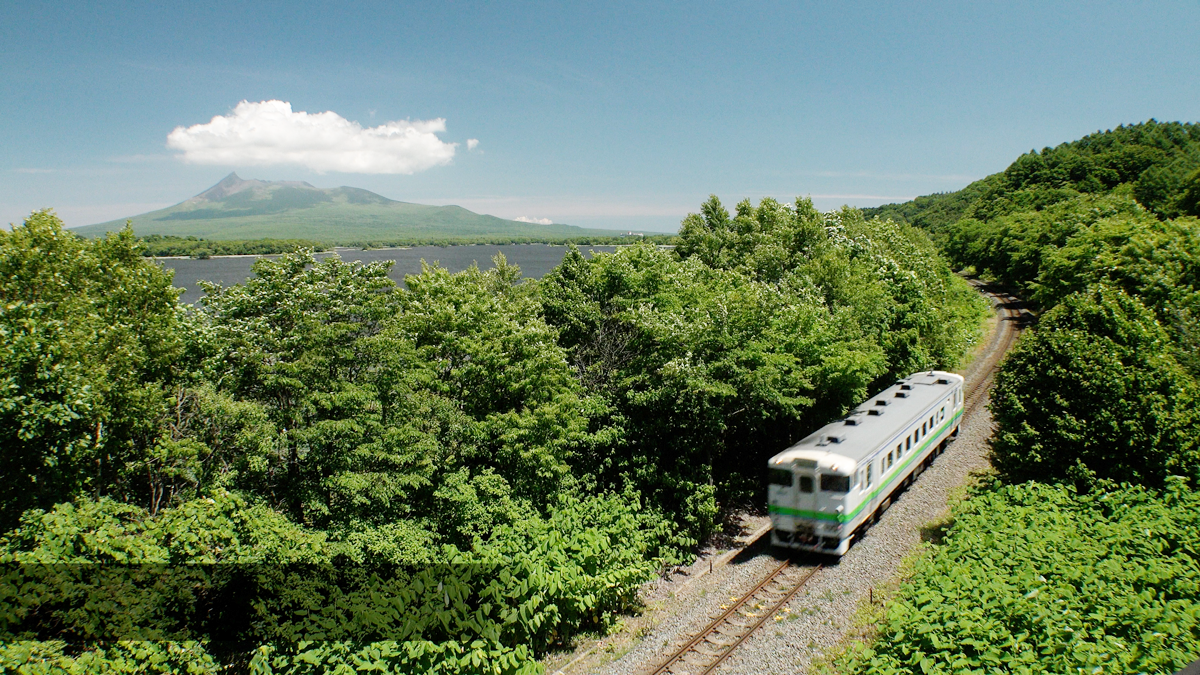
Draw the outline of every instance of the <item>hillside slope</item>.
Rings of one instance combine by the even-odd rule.
[[[1138,124],[1124,125],[1039,151],[1034,150],[1019,157],[1006,170],[977,181],[958,191],[918,197],[914,201],[863,209],[865,217],[878,216],[912,224],[930,232],[936,240],[945,241],[954,224],[966,218],[984,222],[1015,213],[1040,210],[1086,195],[1097,196],[1115,193],[1129,197],[1161,219],[1200,214],[1200,124],[1150,121]]]
[[[130,220],[137,235],[159,234],[219,240],[271,238],[302,238],[337,243],[414,240],[419,239],[556,238],[620,234],[614,231],[591,229],[559,224],[544,225],[507,220],[493,216],[477,214],[458,206],[430,206],[391,200],[369,191],[351,187],[321,189],[304,182],[245,180],[232,173],[216,185],[194,197],[174,206],[128,218],[74,228],[74,232],[84,236],[97,236],[120,229]]]

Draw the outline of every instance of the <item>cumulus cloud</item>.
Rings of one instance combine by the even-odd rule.
[[[475,139],[467,139],[466,143],[468,151],[473,150],[477,147],[479,143],[479,139]]]
[[[546,218],[531,218],[524,216],[520,216],[514,219],[514,220],[518,222],[547,225],[552,224],[553,220]]]
[[[176,128],[167,137],[167,147],[181,151],[183,161],[198,164],[244,166],[301,165],[319,173],[328,171],[376,174],[410,174],[448,163],[453,159],[457,144],[443,142],[436,135],[446,130],[445,119],[391,121],[378,126],[366,128],[331,111],[312,114],[293,111],[290,103],[276,100],[257,102],[241,101],[229,115],[214,117],[209,123]]]

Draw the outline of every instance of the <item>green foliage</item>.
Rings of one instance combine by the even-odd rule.
[[[1079,140],[1023,155],[1003,172],[982,179],[957,192],[920,197],[910,202],[865,209],[867,216],[889,217],[926,229],[940,243],[963,227],[957,224],[963,220],[985,222],[1014,213],[1040,210],[1083,195],[1102,195],[1117,192],[1135,198],[1139,204],[1162,219],[1196,214],[1197,174],[1200,170],[1200,124],[1161,123],[1151,120],[1146,123],[1131,125],[1089,135]],[[982,267],[972,261],[951,256],[955,264]],[[964,227],[978,229],[978,223],[966,223]]]
[[[1094,478],[1159,485],[1172,473],[1200,480],[1200,417],[1196,413],[1196,386],[1170,355],[1170,340],[1151,313],[1135,298],[1103,286],[1067,298],[1044,316],[1037,331],[1023,338],[1007,359],[997,378],[991,406],[999,429],[993,442],[993,463],[1008,480],[1090,480]]]
[[[1195,317],[1200,315],[1200,221],[1194,218],[1182,218],[1160,222],[1143,218],[1107,218],[1077,231],[1059,248],[1048,250],[1043,256],[1043,264],[1033,288],[1033,297],[1045,306],[1053,306],[1068,294],[1097,283],[1114,285],[1137,297],[1152,309],[1175,343],[1174,355],[1194,376],[1200,373],[1200,363],[1195,360],[1198,346]]]
[[[469,642],[395,641],[374,642],[360,647],[344,642],[298,643],[296,650],[282,651],[265,645],[256,652],[250,664],[250,674],[255,675],[296,675],[317,672],[354,672],[369,671],[384,674],[406,675],[417,672],[438,675],[477,674],[490,675],[532,675],[543,672],[541,666],[524,646],[513,647],[489,643],[483,640],[474,640]]]
[[[1039,210],[1024,210],[987,220],[965,219],[955,224],[944,247],[952,260],[964,265],[972,265],[979,271],[987,271],[998,280],[1029,293],[1035,288],[1044,265],[1043,258],[1052,256],[1074,236],[1102,221],[1129,223],[1132,228],[1143,227],[1156,220],[1127,195],[1079,195]]]
[[[0,643],[0,670],[21,675],[184,675],[215,675],[224,669],[197,641],[176,642],[121,640],[80,652],[76,648],[61,641],[13,641]]]
[[[949,227],[965,216],[979,197],[993,190],[1002,179],[1002,173],[993,175],[970,184],[961,190],[918,197],[909,202],[862,209],[865,218],[889,219],[908,224],[926,231],[938,243],[943,242]]]
[[[1200,124],[1158,124],[1154,120],[1023,155],[1004,172],[972,185],[973,200],[944,231],[943,247],[952,261],[1010,285],[1046,310],[1036,328],[1023,336],[998,372],[991,405],[996,424],[992,460],[1003,481],[975,493],[955,511],[957,520],[945,542],[919,563],[872,647],[851,652],[847,668],[871,672],[1173,672],[1200,655],[1200,572],[1195,561],[1198,496],[1186,486],[1200,482],[1200,412],[1197,405],[1200,334],[1197,328],[1200,228],[1193,218],[1200,153]],[[967,190],[900,207],[912,216],[937,221],[936,204],[963,204]]]
[[[984,310],[974,293],[952,275],[920,232],[883,221],[865,221],[853,210],[822,216],[804,199],[789,207],[768,199],[756,207],[744,201],[733,219],[714,196],[684,222],[675,254],[644,246],[586,259],[574,250],[537,285],[547,321],[558,328],[583,383],[605,401],[616,441],[579,465],[600,485],[617,488],[629,482],[674,518],[687,538],[702,539],[712,530],[720,505],[752,499],[761,486],[761,470],[765,457],[859,401],[871,385],[903,372],[953,363],[973,338]]]
[[[168,273],[142,258],[138,243],[128,230],[101,240],[85,241],[65,231],[52,211],[34,212],[21,226],[0,233],[0,446],[5,447],[0,462],[5,479],[0,482],[0,527],[11,527],[24,509],[46,506],[81,493],[133,497],[140,487],[130,474],[128,465],[159,440],[155,421],[166,411],[169,385],[186,377],[185,340],[189,328]]]
[[[150,234],[141,239],[145,256],[152,257],[185,256],[204,259],[216,255],[265,255],[297,252],[302,249],[326,250],[326,246],[318,242],[300,239],[215,240],[201,239],[194,236],[183,237],[166,235]]]
[[[890,606],[874,645],[852,651],[843,662],[846,671],[884,674],[981,672],[1000,673],[1084,672],[1173,673],[1200,657],[1200,567],[1195,553],[1200,545],[1200,496],[1173,479],[1161,493],[1131,486],[1079,496],[1071,488],[1033,483],[985,486],[954,509],[955,523],[942,544],[933,548]]]
[[[256,278],[229,289],[211,288],[203,304],[212,329],[211,377],[239,404],[262,412],[251,454],[240,449],[223,461],[233,485],[262,494],[287,495],[276,503],[302,522],[341,529],[383,528],[357,534],[384,548],[412,548],[387,538],[402,530],[428,543],[444,536],[460,545],[550,499],[568,476],[567,461],[579,446],[591,443],[587,410],[593,405],[583,398],[553,331],[540,319],[538,303],[525,288],[516,286],[520,271],[502,261],[486,273],[474,268],[454,276],[435,266],[407,278],[407,292],[388,281],[385,265],[353,266],[331,257],[317,264],[308,253],[256,262]]]
[[[652,575],[665,524],[657,513],[639,511],[636,495],[559,499],[545,519],[536,515],[516,525],[498,528],[488,540],[477,540],[468,552],[445,549],[439,562],[414,568],[345,564],[346,547],[289,523],[283,516],[225,493],[162,511],[158,516],[108,500],[59,505],[52,513],[28,512],[21,526],[1,542],[5,576],[0,595],[0,631],[27,650],[1,654],[6,659],[56,658],[64,668],[103,663],[120,673],[125,663],[100,647],[69,658],[55,651],[58,640],[116,642],[150,639],[163,652],[195,652],[194,644],[178,642],[197,638],[219,660],[252,660],[260,673],[309,667],[331,668],[373,654],[394,671],[478,672],[482,666],[498,672],[532,672],[534,655],[567,642],[580,630],[605,630],[614,613],[632,608],[638,586]],[[249,653],[221,645],[231,637],[263,646]]]
[[[0,242],[5,272],[0,430],[19,452],[5,453],[6,534],[0,537],[0,623],[6,667],[38,671],[205,672],[231,667],[262,673],[373,669],[385,672],[534,673],[540,654],[569,644],[581,631],[605,631],[635,605],[638,586],[712,532],[725,507],[756,498],[764,457],[857,402],[870,387],[913,369],[953,364],[974,338],[986,306],[940,261],[921,232],[847,211],[822,216],[809,202],[741,204],[732,218],[714,198],[686,223],[676,252],[647,241],[587,260],[574,248],[542,282],[522,283],[519,270],[499,257],[493,270],[457,273],[427,266],[400,288],[387,278],[388,266],[351,264],[303,250],[256,262],[252,280],[226,288],[210,285],[203,303],[189,312],[179,307],[169,279],[129,230],[98,242],[67,235],[52,214],[38,214]],[[296,195],[283,195],[280,218]]]

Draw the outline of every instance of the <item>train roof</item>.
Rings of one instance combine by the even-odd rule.
[[[842,418],[826,425],[770,459],[769,464],[790,464],[798,459],[815,460],[823,466],[838,458],[846,458],[858,463],[871,456],[884,445],[897,442],[914,421],[918,421],[924,412],[963,381],[963,376],[943,371],[923,371],[903,379],[868,399]]]

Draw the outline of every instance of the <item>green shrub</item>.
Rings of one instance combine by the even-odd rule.
[[[941,545],[933,547],[887,609],[886,618],[873,645],[852,650],[841,665],[846,671],[878,674],[921,673],[1173,673],[1200,656],[1200,495],[1173,479],[1162,493],[1135,486],[1078,496],[1070,487],[1028,483],[1012,485],[993,484],[978,490],[954,509],[955,522]]]
[[[991,406],[998,429],[993,441],[993,463],[1004,478],[1015,482],[1101,479],[1158,485],[1171,473],[1200,479],[1200,466],[1195,383],[1171,356],[1171,342],[1148,308],[1119,289],[1101,286],[1070,296],[1043,317],[1036,330],[1024,336],[1004,362],[997,376]]]

